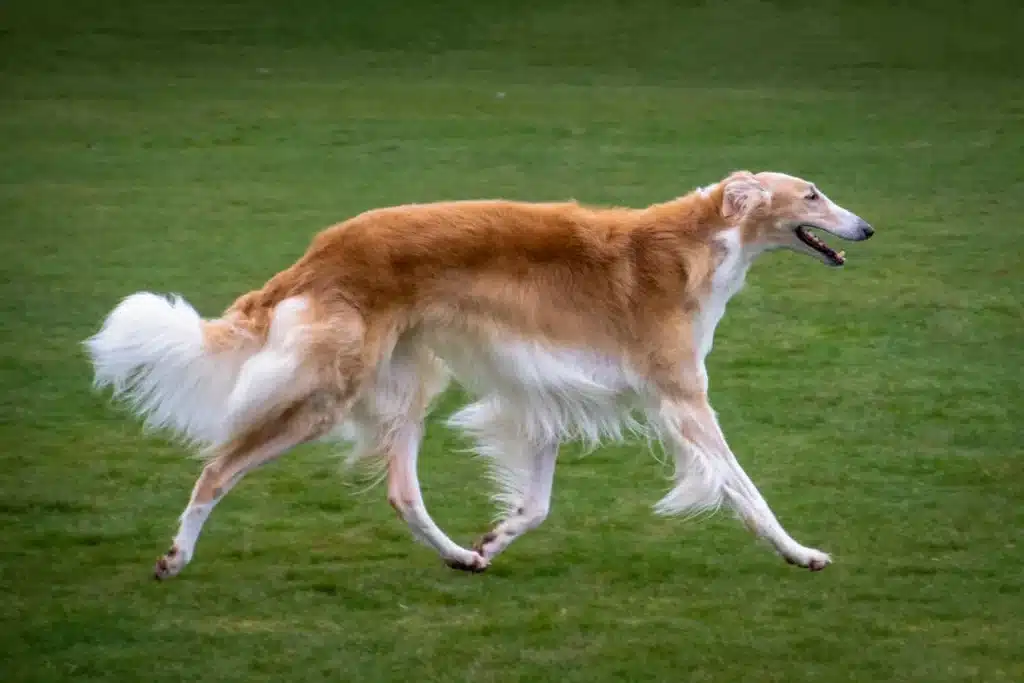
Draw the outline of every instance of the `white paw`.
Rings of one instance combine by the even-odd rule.
[[[158,580],[163,580],[171,578],[175,576],[187,565],[190,558],[186,552],[175,545],[162,557],[158,559],[154,568],[154,578]]]
[[[802,547],[795,551],[783,555],[788,563],[809,569],[812,571],[819,571],[823,569],[831,563],[831,557],[826,553],[815,549]]]
[[[463,550],[461,552],[450,557],[445,558],[446,565],[454,569],[476,573],[482,572],[486,570],[489,564],[488,560],[479,552]]]

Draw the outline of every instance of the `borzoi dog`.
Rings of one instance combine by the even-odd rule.
[[[827,553],[800,544],[785,531],[726,443],[708,399],[705,359],[728,300],[740,289],[752,261],[763,252],[787,247],[835,267],[846,260],[811,231],[822,231],[847,240],[867,240],[874,231],[863,219],[832,202],[810,182],[783,174],[738,172],[674,200],[641,208],[593,208],[574,203],[466,201],[400,206],[369,211],[319,233],[301,259],[257,289],[238,298],[219,319],[203,319],[183,299],[138,292],[122,300],[87,344],[98,386],[111,385],[153,427],[166,428],[197,448],[206,460],[169,551],[155,565],[157,578],[174,577],[192,559],[201,529],[216,504],[249,472],[311,439],[340,438],[353,442],[352,462],[375,458],[386,467],[388,500],[417,538],[435,549],[450,567],[481,572],[521,534],[538,526],[548,514],[558,447],[564,440],[620,438],[631,429],[647,429],[676,461],[675,485],[655,507],[659,513],[694,514],[725,505],[790,563],[817,571],[831,563]],[[474,438],[479,452],[494,466],[501,520],[470,549],[453,542],[427,514],[417,476],[417,456],[430,403],[444,389],[450,372],[478,399],[451,417],[451,423]]]

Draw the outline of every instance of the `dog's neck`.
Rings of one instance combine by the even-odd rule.
[[[725,312],[726,304],[743,286],[747,272],[754,260],[763,250],[743,244],[741,227],[731,227],[719,233],[714,240],[715,265],[707,290],[701,298],[699,309],[693,323],[694,340],[702,366],[713,345],[714,333]]]

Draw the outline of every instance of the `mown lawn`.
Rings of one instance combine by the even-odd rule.
[[[741,2],[695,4],[662,2],[382,3],[71,2],[13,0],[0,7],[0,229],[4,238],[0,298],[0,676],[7,681],[716,681],[1024,681],[1022,397],[1024,212],[1024,57],[1018,41],[1024,13],[1017,3]],[[566,447],[551,517],[482,575],[455,574],[410,539],[377,488],[363,493],[328,447],[307,447],[246,480],[215,512],[189,569],[166,585],[150,580],[152,562],[165,548],[198,469],[195,462],[90,391],[90,372],[79,345],[120,297],[141,289],[180,292],[210,316],[296,258],[316,230],[369,207],[413,201],[494,196],[639,205],[672,197],[738,168],[783,170],[807,177],[879,229],[874,240],[848,248],[849,266],[833,271],[797,255],[775,254],[760,261],[723,322],[710,361],[713,402],[734,449],[794,537],[834,553],[835,565],[816,575],[787,566],[725,516],[689,523],[654,517],[649,508],[665,492],[667,471],[638,444],[610,445],[584,457]],[[421,458],[428,505],[444,528],[468,543],[492,516],[481,471],[458,437],[436,426]],[[453,390],[441,416],[461,399]]]

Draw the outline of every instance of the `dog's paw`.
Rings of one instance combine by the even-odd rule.
[[[808,548],[803,548],[798,552],[784,555],[784,559],[790,564],[806,568],[812,571],[820,571],[830,564],[832,560],[829,555],[819,550]]]
[[[489,566],[489,562],[483,555],[476,551],[466,551],[466,555],[461,555],[455,557],[445,558],[445,563],[449,568],[475,573],[480,573],[486,570]]]
[[[165,580],[174,577],[184,568],[188,561],[187,554],[176,546],[172,546],[166,554],[157,560],[154,569],[154,578],[157,580]]]

